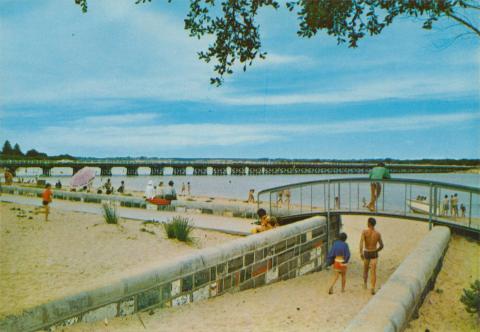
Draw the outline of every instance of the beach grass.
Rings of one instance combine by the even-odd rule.
[[[116,208],[114,206],[104,203],[106,204],[102,204],[103,211],[103,215],[104,219],[107,224],[118,224],[118,216],[116,212]]]
[[[180,241],[187,242],[192,242],[191,233],[193,229],[191,225],[191,220],[188,218],[179,216],[175,216],[172,220],[168,222],[163,224],[164,229],[166,234],[168,238],[175,238]]]

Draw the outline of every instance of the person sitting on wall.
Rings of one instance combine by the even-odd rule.
[[[170,180],[168,184],[168,186],[165,191],[165,199],[170,200],[175,200],[177,199],[177,195],[174,186],[174,182]]]
[[[125,186],[124,181],[121,181],[121,184],[117,190],[117,192],[123,194],[125,190]]]
[[[257,233],[272,229],[278,226],[276,218],[272,217],[269,216],[263,208],[259,208],[261,209],[258,209],[257,214],[260,218],[260,225],[252,229],[252,233]]]
[[[106,190],[106,194],[109,195],[113,193],[113,186],[110,180],[111,179],[107,179],[107,181],[104,186],[105,190]]]

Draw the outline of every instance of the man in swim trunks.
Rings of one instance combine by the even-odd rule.
[[[339,233],[339,239],[334,242],[331,249],[327,256],[327,266],[334,264],[333,265],[334,276],[332,282],[332,283],[328,291],[329,294],[333,294],[333,288],[341,274],[342,280],[342,292],[345,292],[346,280],[347,264],[350,258],[350,253],[348,244],[346,243],[347,235],[346,233]]]
[[[384,179],[390,179],[391,177],[389,172],[384,163],[381,162],[369,172],[369,177],[371,181],[372,179],[371,186],[371,196],[370,203],[366,206],[371,211],[376,211],[376,202],[381,192],[381,181]]]
[[[364,283],[364,288],[367,289],[367,284],[369,268],[371,272],[371,291],[372,295],[375,294],[376,274],[376,269],[378,256],[378,252],[382,250],[384,246],[381,236],[379,232],[375,230],[376,220],[373,218],[368,218],[368,228],[362,232],[360,243],[360,256],[364,263],[364,269],[363,273]]]

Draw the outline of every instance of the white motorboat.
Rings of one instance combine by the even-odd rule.
[[[415,199],[407,199],[407,203],[412,212],[424,214],[429,214],[430,212],[430,204],[429,200],[425,199],[421,200]]]

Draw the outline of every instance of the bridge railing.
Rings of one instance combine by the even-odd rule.
[[[343,178],[306,182],[277,187],[258,192],[258,206],[265,209],[270,215],[281,217],[299,215],[324,214],[340,212],[346,214],[376,214],[397,216],[427,221],[431,224],[435,223],[447,224],[459,228],[480,231],[480,188],[450,184],[441,182],[405,179],[395,179],[380,181],[381,191],[373,211],[368,208],[371,195],[371,181],[366,178]]]

